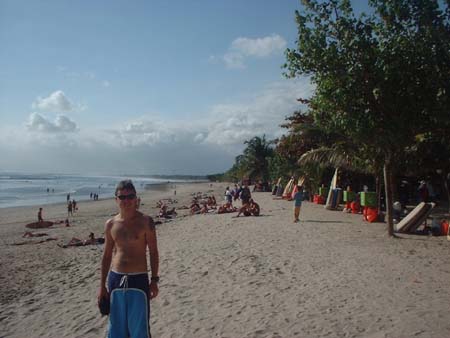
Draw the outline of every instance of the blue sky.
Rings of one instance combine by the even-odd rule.
[[[256,135],[274,138],[282,133],[279,124],[298,107],[296,98],[308,96],[312,89],[307,79],[286,80],[281,74],[285,48],[294,46],[297,35],[293,12],[301,6],[298,0],[272,1],[215,0],[189,1],[126,1],[122,0],[82,1],[57,0],[45,1],[0,0],[0,150],[3,155],[0,160],[0,170],[36,171],[77,173],[202,174],[226,171],[233,163],[234,158],[243,148],[243,141]]]

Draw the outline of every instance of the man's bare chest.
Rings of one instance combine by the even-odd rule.
[[[122,224],[118,225],[113,228],[111,233],[113,238],[115,242],[127,242],[125,243],[133,242],[137,242],[145,240],[145,236],[142,227],[138,226],[130,225],[125,225]]]

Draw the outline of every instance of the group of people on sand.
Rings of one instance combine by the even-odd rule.
[[[217,212],[218,214],[229,213],[237,212],[238,210],[238,208],[233,206],[231,202],[227,201],[226,202],[225,204],[220,206],[217,208]]]
[[[189,207],[191,215],[196,214],[206,214],[217,209],[217,203],[216,199],[214,195],[202,195],[201,193],[197,193],[199,194],[194,195],[193,199],[192,199],[190,207]]]
[[[139,211],[136,192],[133,183],[129,180],[124,180],[117,185],[115,193],[115,200],[120,213],[105,222],[105,238],[98,238],[91,232],[86,240],[74,238],[60,247],[66,248],[70,247],[103,244],[103,253],[101,262],[100,285],[97,298],[99,310],[104,315],[109,315],[109,336],[151,337],[150,332],[150,300],[158,296],[159,292],[159,257],[155,224],[152,218]],[[226,192],[226,204],[217,207],[217,202],[214,196],[197,195],[193,198],[190,208],[191,214],[198,213],[205,213],[216,209],[218,213],[225,212],[238,212],[237,216],[243,215],[248,216],[252,215],[256,216],[260,215],[260,207],[252,198],[248,184],[233,192],[231,201]],[[175,212],[175,208],[169,208],[168,203],[160,203],[159,208],[162,216]],[[240,208],[233,207],[233,200],[241,199],[242,204]]]
[[[76,200],[74,198],[73,200],[69,200],[67,203],[67,207],[68,217],[73,215],[78,209]]]
[[[90,195],[90,199],[95,201],[99,199],[99,197],[97,193],[92,193],[91,191]]]
[[[247,183],[246,182],[243,186],[241,185],[235,184],[234,189],[230,189],[229,185],[226,187],[225,196],[225,201],[232,204],[234,200],[235,201],[239,199],[241,200],[243,205],[248,203],[251,198],[251,193]]]
[[[248,203],[243,204],[238,213],[236,217],[238,217],[242,214],[245,216],[259,216],[260,214],[260,207],[258,203],[257,203],[252,199],[251,198],[248,202]]]
[[[160,210],[158,216],[160,218],[170,219],[173,217],[177,215],[176,208],[174,207],[170,209],[168,207],[166,204],[163,204],[160,208]]]
[[[43,215],[43,209],[41,206],[38,211],[37,217],[38,219],[38,223],[44,222]],[[52,223],[60,223],[58,224],[64,223],[66,227],[68,227],[70,226],[69,219],[67,218],[63,221],[56,221]]]
[[[174,200],[170,198],[169,199],[159,200],[156,204],[157,207],[160,208],[158,215],[159,218],[170,219],[176,216],[177,214],[176,209],[175,207],[169,208],[169,204],[176,203],[177,203],[177,200]]]
[[[245,216],[260,216],[260,208],[259,204],[252,199],[251,192],[247,183],[246,182],[243,186],[235,184],[234,190],[230,190],[230,187],[226,187],[225,196],[225,200],[226,202],[223,206],[219,207],[218,213],[238,212],[237,217],[238,217],[242,214]],[[233,207],[232,203],[238,199],[240,199],[242,204],[240,208]]]

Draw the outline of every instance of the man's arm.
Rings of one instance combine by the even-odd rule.
[[[156,229],[152,218],[149,217],[148,229],[146,233],[147,246],[149,250],[150,258],[151,277],[159,277],[159,254],[158,250],[157,243]],[[153,280],[150,284],[150,298],[154,298],[159,294],[158,283]]]
[[[113,220],[111,219],[105,223],[105,239],[104,250],[101,263],[101,278],[99,291],[98,296],[98,300],[107,295],[106,284],[106,279],[111,266],[112,254],[114,246],[114,241],[111,234],[111,229],[113,224]]]

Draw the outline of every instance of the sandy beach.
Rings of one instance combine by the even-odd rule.
[[[384,223],[365,223],[361,216],[326,210],[321,206],[307,202],[303,204],[300,223],[293,223],[292,202],[274,199],[270,193],[254,193],[254,197],[261,207],[261,217],[233,217],[237,214],[188,215],[188,210],[180,210],[177,218],[157,226],[160,257],[160,294],[151,304],[151,331],[153,337],[339,337],[450,337],[450,263],[450,242],[444,237],[403,235],[398,239],[388,239]],[[113,199],[107,200],[80,202],[78,212],[71,220],[71,228],[59,223],[52,228],[32,231],[48,233],[48,237],[24,239],[25,224],[36,220],[37,207],[27,207],[0,209],[0,338],[44,337],[102,337],[106,335],[107,318],[100,315],[96,305],[96,295],[99,284],[102,244],[64,249],[57,246],[75,237],[86,239],[90,231],[102,235],[104,222],[118,211]],[[226,184],[197,183],[177,185],[177,196],[172,191],[147,191],[141,194],[141,211],[154,216],[157,212],[156,203],[160,198],[178,198],[176,207],[189,203],[192,192],[202,192],[215,195],[222,202]],[[63,220],[67,214],[65,204],[44,206],[44,219]],[[57,240],[34,244],[21,242],[34,242],[54,236]]]

